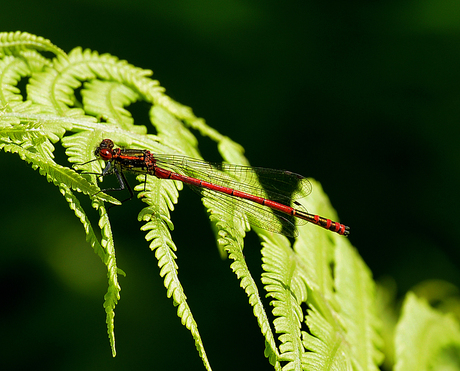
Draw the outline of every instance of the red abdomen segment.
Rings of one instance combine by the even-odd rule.
[[[320,216],[307,213],[294,209],[294,213],[293,215],[300,218],[317,225],[328,230],[335,232],[341,235],[347,236],[349,233],[349,227],[342,224]]]
[[[349,234],[349,227],[342,224],[320,216],[307,213],[284,204],[247,193],[227,187],[221,186],[184,175],[160,168],[154,165],[153,168],[149,169],[152,174],[161,179],[166,179],[177,180],[196,187],[206,188],[211,190],[254,202],[258,204],[266,206],[272,209],[277,210],[283,213],[288,214],[307,221],[333,232],[346,236]]]

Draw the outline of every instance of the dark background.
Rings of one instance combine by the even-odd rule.
[[[321,181],[342,221],[351,227],[351,239],[377,279],[387,276],[395,278],[400,296],[418,282],[428,279],[444,279],[459,286],[459,191],[460,47],[460,4],[448,1],[263,1],[83,1],[12,1],[2,4],[0,15],[1,31],[26,31],[47,38],[67,52],[77,46],[113,54],[135,65],[154,70],[154,76],[174,99],[193,108],[197,116],[204,117],[208,124],[243,145],[252,164],[267,167],[286,168]],[[137,199],[112,212],[118,266],[129,275],[120,278],[122,299],[116,309],[115,325],[118,355],[112,359],[106,333],[103,297],[107,287],[105,268],[86,242],[82,228],[55,187],[14,155],[1,153],[2,182],[0,285],[2,293],[0,308],[0,364],[6,363],[7,369],[90,370],[139,370],[157,368],[203,370],[190,333],[180,324],[171,300],[167,299],[154,255],[148,248],[136,216],[143,204]],[[173,216],[180,277],[204,342],[210,362],[215,370],[272,369],[263,355],[264,343],[248,302],[226,260],[220,260],[205,214],[195,193],[185,190]],[[252,269],[260,273],[260,256],[256,238],[250,235],[245,251]],[[200,138],[202,152],[208,160],[219,160],[213,144]],[[147,125],[147,115],[138,122]]]

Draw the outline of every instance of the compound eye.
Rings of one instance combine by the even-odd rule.
[[[111,159],[112,159],[112,153],[109,149],[105,148],[101,148],[99,151],[99,155],[103,160],[107,161]]]

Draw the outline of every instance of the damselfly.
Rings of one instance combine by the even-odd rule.
[[[296,219],[298,224],[309,222],[344,236],[349,234],[350,228],[345,225],[317,215],[308,213],[305,209],[297,200],[310,194],[312,188],[310,182],[304,176],[288,171],[221,163],[213,163],[178,155],[164,155],[154,154],[148,150],[115,148],[112,139],[104,139],[95,150],[95,157],[105,160],[106,166],[101,175],[116,174],[120,187],[105,189],[101,191],[122,190],[127,188],[133,198],[133,192],[128,183],[124,174],[125,171],[154,176],[161,179],[168,179],[181,181],[200,193],[216,200],[219,208],[232,216],[234,208],[238,208],[246,214],[251,224],[266,230],[293,237],[297,236]]]

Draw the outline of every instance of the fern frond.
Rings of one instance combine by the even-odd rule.
[[[12,108],[7,105],[24,101],[23,98],[17,85],[22,78],[31,74],[28,66],[24,60],[12,56],[8,56],[0,60],[0,81],[2,88],[0,91],[0,105],[6,107],[9,111]]]
[[[302,357],[304,350],[301,340],[301,334],[300,330],[303,319],[303,315],[301,307],[301,303],[305,302],[307,297],[307,292],[305,284],[297,268],[295,255],[291,248],[286,238],[279,236],[269,236],[265,234],[261,234],[263,241],[262,257],[264,273],[262,275],[262,282],[265,286],[268,296],[272,298],[271,304],[274,308],[272,313],[277,317],[274,321],[274,326],[277,333],[280,334],[279,339],[281,343],[279,360],[288,363],[282,368],[287,370],[294,369],[300,370]]]
[[[243,255],[242,250],[235,239],[229,236],[221,237],[221,242],[229,254],[229,258],[235,261],[231,264],[231,268],[240,280],[240,285],[245,291],[249,299],[249,303],[253,308],[253,313],[257,320],[262,334],[265,339],[265,350],[264,354],[268,358],[270,363],[277,369],[281,369],[280,361],[282,360],[278,351],[272,329],[255,281],[250,272]]]
[[[67,131],[80,131],[83,126],[88,131],[101,129],[102,125],[100,124],[96,124],[94,118],[90,117],[71,118],[59,116],[55,114],[39,113],[32,112],[33,109],[10,112],[4,110],[0,112],[0,127],[4,124],[14,123],[27,126],[25,127],[37,125],[35,126],[40,129],[40,134],[48,139],[53,143],[59,141]],[[42,107],[33,104],[31,107],[43,111]]]
[[[257,286],[246,264],[242,250],[245,231],[249,229],[249,222],[245,214],[238,207],[238,202],[233,203],[233,209],[224,213],[219,205],[223,201],[213,193],[205,189],[199,189],[203,203],[210,214],[210,218],[219,231],[219,247],[226,250],[233,261],[231,268],[240,280],[241,287],[245,290],[266,342],[266,349],[265,354],[276,369],[280,369],[279,357],[272,331],[259,294]],[[155,126],[160,136],[170,147],[179,149],[188,155],[198,157],[196,149],[196,139],[182,124],[188,120],[196,119],[190,109],[181,105],[158,93],[154,98],[155,105],[151,109],[151,121]],[[207,134],[211,132],[203,125],[200,129]],[[225,139],[220,135],[215,135],[220,140]],[[232,207],[230,201],[228,206]]]
[[[229,258],[235,261],[231,264],[231,268],[240,280],[240,285],[245,291],[253,310],[254,315],[257,319],[260,328],[265,340],[265,350],[264,354],[275,368],[277,370],[281,369],[280,361],[280,357],[271,326],[262,301],[255,281],[251,274],[244,257],[243,252],[243,240],[237,236],[225,232],[233,229],[226,228],[220,232],[221,237],[219,242],[229,255]]]
[[[30,34],[18,33],[0,33],[0,149],[17,154],[58,187],[84,228],[87,240],[107,267],[108,289],[104,299],[108,337],[115,356],[114,316],[121,290],[117,276],[124,273],[117,267],[111,227],[103,202],[120,203],[115,198],[100,192],[97,182],[102,161],[94,161],[94,150],[104,138],[110,138],[120,147],[147,149],[159,153],[179,153],[200,158],[197,139],[189,129],[194,129],[215,141],[222,156],[226,161],[239,164],[248,164],[242,147],[206,124],[204,120],[195,116],[192,110],[168,97],[159,82],[150,78],[152,71],[138,68],[113,56],[76,48],[67,55],[48,40]],[[247,266],[243,252],[245,234],[258,219],[248,214],[239,201],[228,197],[224,200],[209,190],[196,187],[215,229],[219,247],[233,260],[231,266],[247,296],[265,340],[265,354],[276,370],[306,369],[319,370],[376,370],[381,357],[378,348],[380,340],[378,333],[379,324],[373,304],[374,288],[370,272],[347,240],[319,228],[301,227],[299,237],[292,248],[286,238],[256,229],[262,240],[263,283],[273,306],[274,322],[270,323],[255,280]],[[211,369],[198,328],[179,278],[176,257],[177,248],[169,231],[175,228],[169,215],[177,202],[182,183],[169,180],[160,180],[149,175],[137,177],[141,183],[134,188],[146,204],[138,216],[151,249],[155,254],[168,296],[172,299],[182,323],[192,334],[197,349],[206,368]],[[148,116],[158,135],[148,135],[146,127],[136,124],[126,107],[140,100],[153,104]],[[316,194],[307,200],[305,206],[320,214],[334,216],[320,185],[313,182]],[[99,213],[100,242],[74,191],[90,196],[93,206]],[[83,174],[54,162],[54,144],[60,142],[64,146],[70,164],[84,164]],[[20,80],[29,78],[26,98],[18,88]],[[39,51],[49,51],[57,56],[52,59],[46,59]],[[78,88],[83,98],[79,102]],[[227,209],[223,212],[222,201]]]
[[[46,176],[48,181],[53,183],[58,186],[62,183],[68,184],[71,189],[93,196],[102,201],[117,204],[119,204],[119,201],[108,195],[99,192],[99,188],[90,183],[79,174],[72,170],[52,162],[51,159],[45,159],[41,156],[33,153],[15,144],[7,144],[3,146],[3,150],[13,153],[18,153],[21,158],[22,159],[32,164],[33,169],[39,169],[40,174]]]
[[[195,136],[184,126],[183,122],[162,107],[154,105],[150,111],[150,120],[155,127],[159,135],[170,148],[175,149],[192,157],[199,158],[200,156],[198,150],[197,151],[198,142]]]
[[[342,332],[337,330],[337,326],[329,321],[313,306],[308,311],[307,321],[310,333],[302,331],[302,341],[305,349],[310,350],[302,354],[302,364],[304,370],[319,370],[323,371],[334,370],[340,370],[349,371],[353,370],[351,358],[350,359],[348,345],[344,340],[344,336]]]
[[[350,346],[354,366],[358,369],[376,371],[380,369],[376,366],[381,363],[383,359],[383,355],[378,349],[382,345],[380,335],[378,334],[380,322],[377,316],[375,305],[375,286],[370,271],[355,251],[345,239],[337,239],[337,245],[335,260],[336,264],[336,296],[340,309],[342,324],[345,328],[347,333],[347,340]],[[354,300],[350,300],[350,294],[353,295]]]
[[[443,314],[430,307],[425,300],[416,297],[413,293],[409,293],[405,299],[402,311],[402,315],[396,328],[395,343],[395,357],[396,363],[394,369],[396,371],[410,370],[417,371],[432,369],[438,369],[440,357],[443,352],[450,350],[457,356],[450,360],[445,360],[445,369],[457,369],[459,365],[460,343],[460,324],[452,314]]]
[[[108,290],[104,297],[104,306],[106,313],[107,330],[112,350],[112,354],[115,358],[116,352],[114,326],[114,318],[115,314],[114,309],[120,298],[120,294],[121,288],[118,282],[118,277],[119,269],[117,268],[113,238],[110,223],[105,209],[101,203],[95,205],[100,213],[99,227],[100,227],[102,235],[102,240],[101,244],[106,252],[106,259],[104,263],[106,264],[108,277]]]
[[[54,159],[54,148],[52,141],[57,141],[65,132],[65,125],[59,125],[53,124],[48,126],[46,122],[39,119],[38,115],[32,114],[2,112],[0,116],[1,121],[0,126],[1,130],[0,137],[4,139],[6,143],[14,143],[25,149],[29,150],[30,152],[39,154],[46,159]]]
[[[64,56],[66,55],[65,52],[53,44],[48,40],[42,37],[38,36],[25,32],[15,31],[17,32],[4,32],[0,33],[0,54],[9,55],[13,55],[31,49],[43,51],[48,51],[57,55]]]
[[[76,100],[74,94],[74,90],[80,87],[81,83],[76,77],[70,74],[61,73],[55,66],[51,67],[47,67],[41,72],[36,73],[30,78],[28,88],[28,98],[34,103],[42,106],[49,111],[61,116],[78,117],[85,117],[85,112],[80,108],[69,108],[74,106]],[[93,78],[96,76],[88,74],[87,76],[81,76],[81,80],[88,78]],[[62,58],[62,62],[57,65],[62,65],[67,59]]]
[[[85,84],[81,92],[84,108],[87,113],[101,118],[109,123],[116,125],[124,130],[131,131],[140,135],[147,134],[147,127],[139,125],[134,125],[134,121],[131,115],[124,107],[136,102],[139,98],[138,94],[124,85],[120,83],[108,81],[93,80]]]
[[[222,157],[226,162],[238,164],[243,165],[249,165],[249,161],[245,158],[244,153],[244,148],[240,145],[227,137],[222,137],[218,142],[218,150]]]
[[[149,205],[139,213],[138,220],[147,222],[140,229],[148,232],[145,240],[150,241],[150,249],[155,252],[160,270],[160,276],[164,278],[164,285],[167,290],[168,299],[172,297],[174,305],[178,307],[177,314],[181,319],[181,323],[190,331],[195,341],[195,345],[202,360],[207,370],[211,370],[196,322],[188,305],[184,291],[179,279],[175,252],[177,249],[171,237],[169,230],[174,228],[169,216],[169,211],[174,209],[174,204],[177,203],[178,195],[177,187],[181,188],[181,184],[173,181],[164,181],[148,176],[146,184],[137,186],[136,190],[147,190],[142,195],[142,200]]]
[[[22,54],[23,58],[18,58],[14,56],[6,56],[2,59],[0,59],[0,81],[2,88],[0,91],[0,105],[10,112],[20,112],[39,113],[39,108],[32,105],[32,102],[27,100],[23,101],[24,98],[17,86],[20,80],[43,70],[45,66],[51,67],[51,63],[45,58],[34,50],[28,50]],[[20,103],[29,109],[23,108],[18,104]]]
[[[94,156],[94,152],[96,145],[100,143],[100,140],[98,140],[97,135],[92,131],[83,131],[72,135],[64,137],[61,142],[64,148],[66,148],[66,154],[70,163],[78,164],[82,164],[91,160]],[[100,166],[92,169],[92,172],[101,172]]]
[[[148,99],[148,101],[152,103],[156,106],[160,106],[184,123],[188,127],[192,128],[200,132],[201,135],[206,136],[218,143],[224,139],[225,137],[216,130],[208,126],[203,119],[195,116],[191,108],[183,105],[175,101],[168,96],[164,94],[164,90],[155,87],[154,89],[147,84],[144,91]]]
[[[264,266],[263,282],[274,307],[273,314],[277,317],[274,322],[276,332],[280,334],[280,360],[288,362],[283,369],[350,370],[354,368],[361,370],[374,370],[381,361],[381,353],[377,351],[381,340],[377,333],[379,321],[375,313],[374,300],[374,285],[367,269],[346,239],[331,235],[320,228],[299,227],[300,234],[294,245],[294,251],[290,249],[289,244],[279,236],[261,235],[264,241],[262,250]],[[327,208],[328,200],[322,195],[320,185],[311,180],[317,194],[315,198],[306,200],[306,206],[326,215],[331,215],[331,210]],[[300,330],[303,322],[308,326],[309,332]],[[302,304],[306,305],[306,311],[302,311]],[[357,300],[350,300],[351,296]]]
[[[37,150],[46,139],[43,135],[43,132],[40,125],[32,122],[24,122],[12,117],[6,119],[0,115],[0,146],[8,144],[16,144],[25,149],[31,149],[35,152],[39,152]],[[52,158],[52,154],[48,152],[46,158]]]
[[[58,114],[75,117],[76,116],[85,115],[84,111],[78,108],[68,108],[75,105],[76,101],[73,91],[81,86],[81,81],[99,79],[120,83],[132,88],[135,92],[143,89],[147,86],[154,89],[158,89],[158,82],[144,78],[152,73],[151,71],[138,68],[107,54],[100,55],[96,52],[88,50],[82,51],[82,48],[76,48],[69,54],[68,58],[58,57],[55,61],[53,68],[47,68],[43,72],[35,74],[30,82],[29,97],[35,102],[54,110]]]
[[[279,361],[279,355],[269,321],[262,302],[257,285],[246,263],[243,252],[244,240],[245,233],[249,228],[249,223],[246,216],[238,208],[237,202],[234,203],[234,209],[224,213],[219,205],[220,201],[212,192],[202,191],[202,201],[208,211],[217,231],[219,248],[226,251],[229,257],[233,262],[230,267],[240,281],[240,285],[245,291],[249,299],[249,303],[253,308],[253,312],[258,322],[265,340],[266,348],[264,354],[268,357],[270,362],[277,370],[281,368]],[[231,207],[230,202],[227,206]]]

